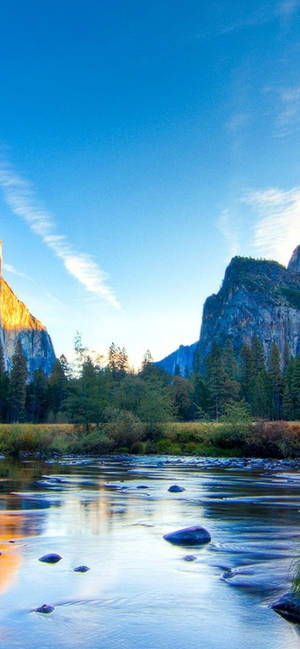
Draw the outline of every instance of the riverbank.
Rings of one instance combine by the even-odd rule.
[[[109,424],[102,424],[98,427],[91,425],[88,432],[82,425],[64,424],[0,424],[0,454],[18,456],[23,454],[47,456],[67,454],[111,454],[116,453],[181,455],[215,457],[247,457],[289,459],[300,458],[300,422],[275,421],[277,422],[233,423],[199,422],[174,422],[156,425],[154,429],[140,432],[140,439],[127,443],[131,436],[126,434],[126,441],[124,445],[122,434],[117,436]]]

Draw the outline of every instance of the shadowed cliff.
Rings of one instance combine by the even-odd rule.
[[[256,334],[261,338],[267,360],[273,342],[277,343],[282,359],[285,345],[289,345],[292,357],[300,353],[300,245],[295,250],[287,268],[274,261],[258,260],[250,258],[234,257],[227,268],[221,288],[218,293],[210,296],[204,304],[202,323],[198,347],[202,365],[214,342],[218,342],[221,347],[229,336],[237,354],[244,343],[250,344],[252,337]],[[177,364],[183,376],[186,368],[192,369],[193,355],[196,344],[186,347],[181,347],[157,364],[173,373]]]

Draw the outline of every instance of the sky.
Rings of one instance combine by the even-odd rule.
[[[71,0],[11,0],[0,7],[0,237],[3,241],[4,275],[15,292],[47,327],[57,353],[71,357],[75,332],[81,332],[83,345],[104,355],[112,341],[127,348],[132,365],[138,366],[147,348],[157,361],[181,345],[198,340],[203,303],[208,295],[218,291],[229,259],[235,254],[276,259],[285,265],[300,239],[300,0],[263,1],[181,0]]]

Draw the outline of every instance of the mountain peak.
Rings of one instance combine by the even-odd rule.
[[[295,249],[289,262],[288,266],[288,270],[295,273],[300,273],[300,245],[298,245]]]

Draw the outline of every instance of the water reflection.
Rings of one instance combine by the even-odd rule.
[[[0,462],[0,571],[0,633],[4,633],[8,649],[50,648],[121,649],[152,648],[154,644],[160,649],[198,648],[200,642],[215,649],[251,649],[262,646],[266,649],[295,649],[299,642],[298,629],[281,619],[267,607],[274,597],[288,589],[292,577],[291,562],[298,556],[300,541],[299,525],[300,485],[299,475],[292,472],[236,469],[167,463],[157,457],[126,461],[93,459],[82,463],[71,460],[56,464]],[[196,523],[203,524],[212,534],[212,544],[195,550],[196,562],[184,562],[185,549],[168,545],[162,538],[166,532]],[[45,602],[55,605],[55,612],[46,620],[29,612]],[[42,565],[37,558],[48,552],[58,552],[64,559],[55,566]],[[187,491],[177,494],[168,493],[169,484],[182,484]],[[87,564],[92,569],[86,574],[73,573],[74,566]],[[149,489],[138,489],[142,484]]]

